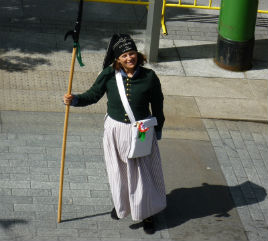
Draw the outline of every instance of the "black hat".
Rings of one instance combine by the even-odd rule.
[[[137,48],[135,43],[133,39],[127,34],[114,34],[111,39],[108,46],[105,58],[104,59],[103,65],[103,69],[110,65],[112,62],[122,54],[129,51],[133,50],[137,51]]]

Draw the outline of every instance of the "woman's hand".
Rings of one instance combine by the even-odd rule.
[[[70,105],[74,97],[72,94],[65,94],[63,98],[64,104],[66,105]]]

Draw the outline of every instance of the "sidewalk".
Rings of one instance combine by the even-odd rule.
[[[166,115],[180,115],[191,117],[255,120],[267,121],[267,81],[268,71],[266,67],[268,62],[266,54],[267,46],[267,40],[256,41],[256,49],[254,61],[256,65],[253,69],[245,72],[232,72],[221,69],[213,62],[213,50],[216,44],[208,41],[182,40],[171,40],[161,39],[160,46],[160,63],[147,65],[153,68],[159,76],[166,96]],[[67,88],[70,60],[70,50],[71,40],[67,43],[63,42],[59,34],[31,34],[27,32],[11,32],[5,34],[7,41],[2,41],[1,68],[0,97],[0,110],[34,111],[51,111],[60,112],[64,111],[61,101],[61,97]],[[101,70],[103,60],[107,43],[103,43],[99,50],[92,50],[89,44],[93,40],[91,36],[81,37],[81,46],[85,46],[82,51],[85,68],[76,66],[73,84],[73,92],[75,93],[87,90]],[[75,109],[76,112],[104,113],[106,108],[106,100],[104,99],[94,107],[82,109]],[[138,48],[142,50],[144,45],[142,39],[136,39],[138,43]],[[15,39],[21,39],[20,48],[16,47]],[[174,109],[172,99],[178,103],[178,108]],[[54,47],[48,51],[49,44]],[[61,46],[59,50],[57,46]]]
[[[254,120],[267,121],[267,102],[268,58],[266,54],[268,50],[267,29],[267,18],[260,17],[256,29],[256,38],[252,70],[242,72],[232,72],[219,68],[213,61],[217,37],[216,15],[214,15],[212,23],[206,23],[200,14],[194,19],[194,13],[175,15],[173,10],[171,15],[167,10],[167,27],[169,31],[169,36],[161,36],[159,54],[159,63],[146,65],[153,68],[159,76],[166,96],[166,115],[171,116],[180,116],[208,118],[218,118],[240,120]],[[33,18],[28,17],[22,18],[10,17],[4,18],[0,26],[2,33],[0,40],[1,72],[0,93],[0,110],[37,111],[45,111],[62,112],[61,97],[66,90],[70,64],[70,53],[72,49],[72,40],[63,41],[63,36],[68,29],[73,28],[73,23],[63,21],[66,16],[54,23],[53,10],[50,17],[45,19],[42,14],[37,18],[38,11],[33,13]],[[85,16],[81,31],[80,42],[82,49],[83,60],[86,66],[82,69],[76,64],[73,86],[73,92],[80,92],[88,89],[100,71],[108,42],[113,32],[128,31],[136,41],[139,50],[143,51],[144,46],[145,10],[139,6],[121,6],[123,12],[131,12],[129,24],[108,14],[108,8],[113,12],[115,4],[104,4],[107,8],[107,22],[89,22],[94,20],[94,9],[101,4],[96,4],[86,6],[90,14]],[[83,110],[81,112],[104,113],[106,108],[105,99],[97,105]],[[173,102],[174,98],[179,107],[174,114]],[[203,14],[208,17],[213,15]],[[134,24],[135,19],[139,24]],[[187,19],[187,15],[192,17]]]
[[[267,236],[267,136],[268,130],[267,125],[248,122],[227,121],[202,119],[198,121],[200,125],[199,130],[207,135],[206,140],[200,138],[196,134],[194,138],[185,137],[165,138],[159,141],[167,192],[168,208],[157,216],[157,232],[151,236],[144,234],[140,224],[132,221],[130,217],[116,222],[109,217],[112,204],[103,157],[102,144],[103,114],[71,114],[67,146],[66,163],[63,197],[62,223],[56,224],[62,130],[64,113],[1,111],[0,156],[1,161],[0,200],[1,217],[0,222],[0,240],[82,240],[124,240],[128,241],[141,240],[171,241],[176,240],[208,240],[212,241],[249,240],[265,240]]]
[[[62,223],[56,224],[61,144],[64,114],[61,98],[67,89],[72,41],[63,41],[64,32],[72,28],[76,13],[73,2],[68,2],[62,10],[62,0],[37,7],[31,0],[25,7],[14,1],[8,9],[9,1],[4,1],[0,7],[1,18],[0,29],[0,209],[0,240],[71,240],[84,241],[103,240],[112,241],[119,240],[200,241],[267,240],[268,232],[267,187],[268,179],[268,164],[267,87],[268,77],[267,62],[267,17],[261,15],[257,22],[253,69],[242,73],[226,71],[215,65],[213,61],[215,43],[217,38],[216,27],[217,16],[210,13],[171,10],[166,24],[170,35],[161,37],[159,63],[147,65],[155,70],[160,78],[165,98],[165,108],[166,122],[160,146],[167,191],[168,208],[157,216],[157,233],[152,236],[145,235],[139,223],[133,223],[130,217],[116,222],[109,217],[112,204],[103,158],[102,142],[103,116],[106,110],[105,98],[95,105],[87,108],[71,108],[65,174]],[[84,68],[76,67],[73,83],[73,93],[82,92],[90,86],[100,71],[108,40],[113,32],[129,32],[138,43],[138,49],[143,50],[146,19],[146,10],[139,6],[101,4],[104,22],[91,22],[99,17],[99,4],[87,5],[81,33],[81,44]],[[110,13],[122,12],[119,19]],[[130,23],[124,23],[127,16]]]

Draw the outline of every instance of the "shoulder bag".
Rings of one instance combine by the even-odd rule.
[[[122,76],[120,72],[116,70],[116,73],[115,73],[117,85],[122,103],[131,123],[131,133],[132,131],[131,144],[130,151],[128,155],[128,158],[135,158],[150,155],[152,147],[152,144],[154,132],[154,126],[158,125],[157,124],[157,120],[156,117],[151,117],[141,120],[136,121],[128,101],[126,95]]]

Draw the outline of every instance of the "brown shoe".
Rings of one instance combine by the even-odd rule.
[[[119,220],[119,216],[118,218],[115,208],[113,208],[111,212],[111,218],[115,220]]]
[[[142,223],[143,223],[143,228],[145,233],[150,234],[154,234],[155,232],[155,227],[153,218],[151,215],[151,217],[144,219]]]

